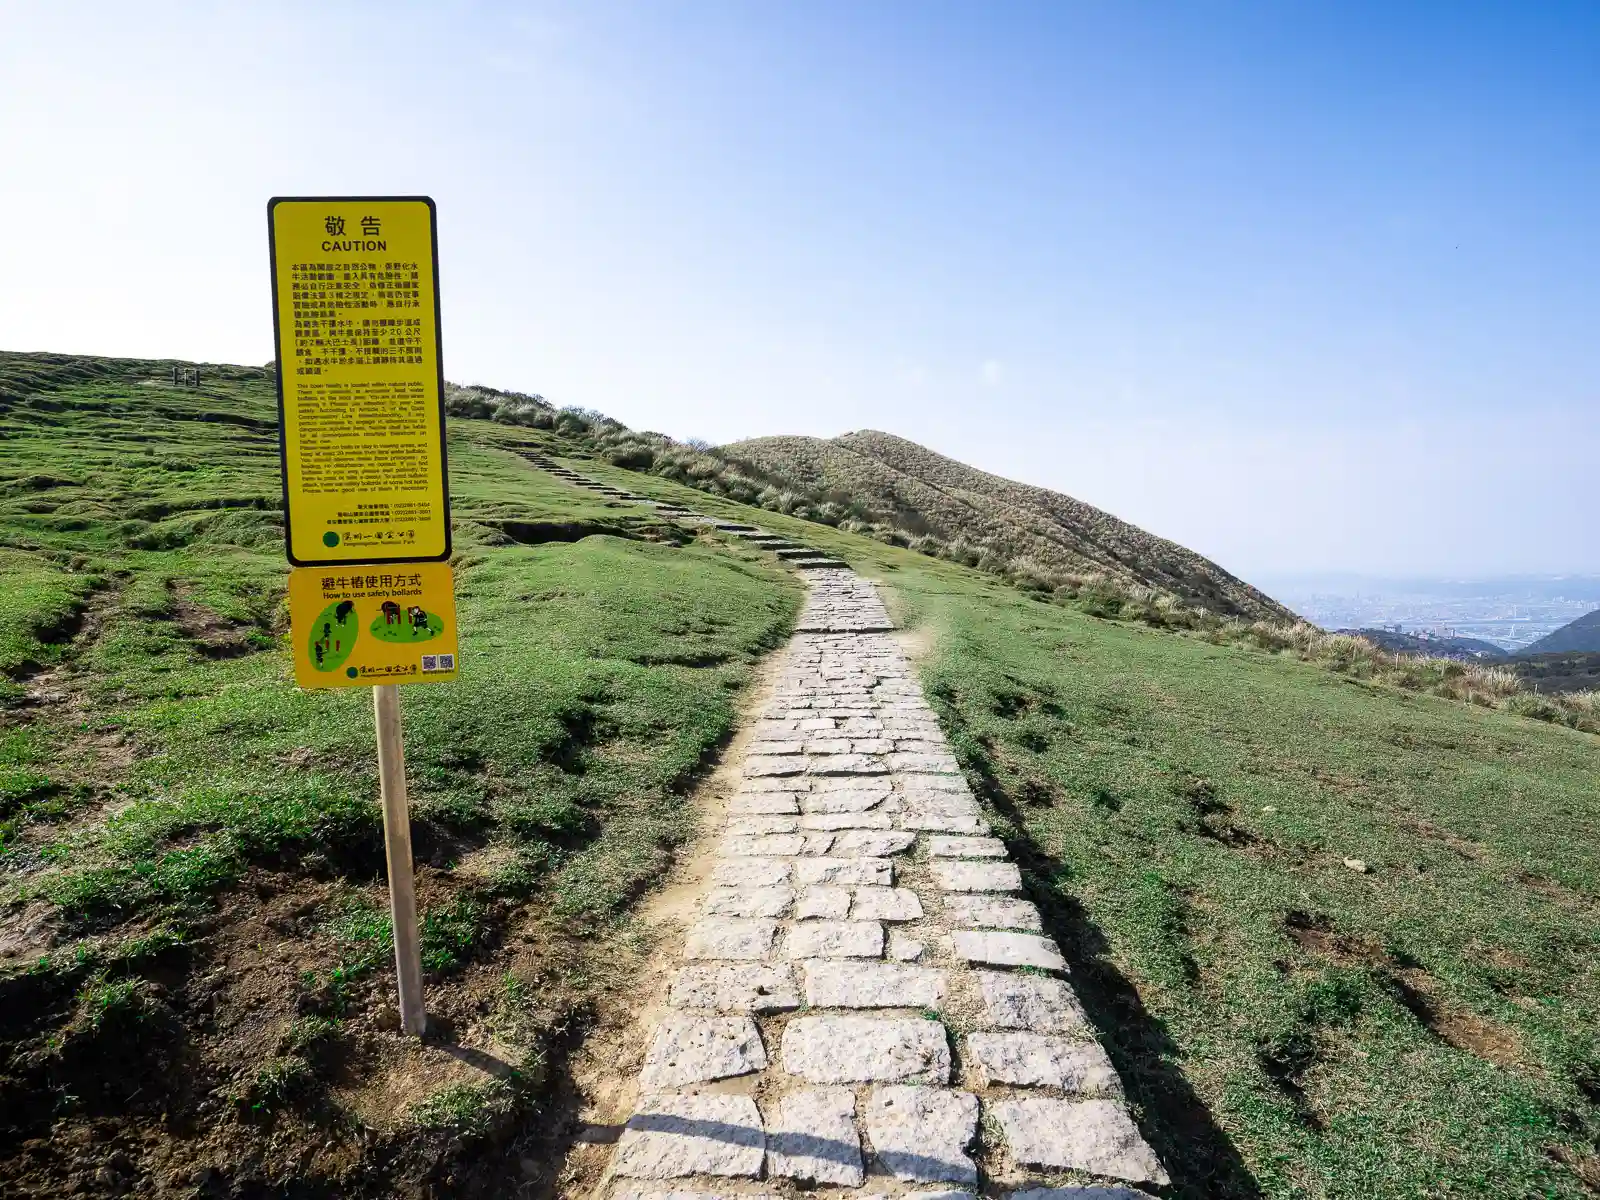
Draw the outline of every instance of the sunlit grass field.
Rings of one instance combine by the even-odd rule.
[[[754,664],[788,636],[801,586],[770,557],[665,525],[649,508],[606,500],[533,469],[518,451],[548,452],[626,488],[763,526],[839,556],[883,583],[946,731],[1072,964],[1072,977],[1181,1196],[1583,1196],[1600,1187],[1600,991],[1593,966],[1600,929],[1599,738],[1558,726],[1341,676],[1285,655],[1090,615],[952,564],[605,465],[553,432],[462,420],[450,428],[463,653],[460,683],[406,689],[404,705],[431,996],[459,1023],[510,1029],[525,1073],[516,1085],[420,1094],[404,1135],[457,1163],[501,1161],[474,1139],[537,1129],[571,1038],[628,934],[630,913],[696,825],[683,794],[733,726]],[[369,697],[364,690],[300,693],[290,684],[270,381],[261,370],[209,367],[200,392],[165,387],[169,364],[52,362],[0,355],[0,806],[5,1074],[0,1084],[0,1181],[52,1179],[55,1123],[118,1120],[149,1133],[167,1110],[236,1135],[269,1183],[305,1170],[267,1145],[362,1144],[346,1096],[390,994]],[[248,1018],[200,984],[276,939],[302,951]],[[180,1061],[196,1081],[180,1091],[140,1095],[143,1079]],[[347,1194],[381,1194],[406,1175],[397,1165],[343,1184]],[[519,939],[529,927],[561,968],[531,967]],[[283,930],[263,935],[248,913],[281,904]],[[518,1025],[511,1013],[569,1014]]]

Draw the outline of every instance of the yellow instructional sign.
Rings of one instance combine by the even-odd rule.
[[[290,571],[289,598],[296,681],[301,687],[318,688],[449,681],[457,678],[459,654],[452,570],[447,563],[418,563],[397,566],[342,568],[298,568]]]
[[[268,204],[288,559],[297,566],[443,561],[451,554],[445,451],[435,212],[430,198],[345,198],[275,198]]]

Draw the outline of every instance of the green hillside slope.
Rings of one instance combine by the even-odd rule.
[[[1294,620],[1285,608],[1193,551],[1149,534],[1105,512],[1064,495],[991,475],[889,434],[863,430],[829,440],[791,436],[758,438],[722,447],[721,454],[773,478],[840,496],[912,533],[928,533],[945,540],[960,539],[1008,559],[1029,560],[1048,570],[1104,576],[1118,584],[1148,587],[1222,614],[1277,620]]]
[[[1558,653],[1600,653],[1600,608],[1580,617],[1531,644],[1518,653],[1518,658]]]
[[[558,1176],[577,1121],[565,1069],[574,1046],[630,996],[641,949],[630,915],[695,824],[682,793],[735,720],[740,686],[791,625],[800,585],[770,557],[666,527],[651,510],[602,500],[532,468],[517,451],[535,449],[635,491],[753,522],[831,553],[882,581],[942,721],[1057,939],[1151,1141],[1185,1197],[1585,1196],[1600,1182],[1600,810],[1596,735],[1325,670],[1282,651],[1106,617],[1020,592],[993,575],[607,464],[573,418],[535,414],[545,428],[454,418],[450,431],[463,632],[463,681],[405,694],[431,1009],[461,1058],[427,1054],[393,1032],[369,700],[362,692],[300,694],[289,683],[269,380],[254,368],[208,368],[200,391],[167,388],[165,364],[0,355],[0,834],[0,1193],[30,1196],[194,1189],[265,1196],[505,1195]]]
[[[531,1127],[572,1037],[640,952],[615,921],[660,874],[694,823],[681,795],[728,732],[750,664],[782,639],[799,604],[797,582],[754,556],[690,541],[639,506],[607,502],[531,468],[515,451],[550,444],[542,432],[455,421],[449,430],[463,652],[460,682],[404,689],[406,737],[430,1011],[445,1043],[463,1040],[460,1061],[392,1034],[382,1016],[394,1007],[370,698],[365,689],[304,694],[293,687],[287,647],[274,400],[266,371],[206,366],[200,390],[170,388],[170,364],[1,355],[0,376],[0,890],[0,1194],[59,1197],[97,1173],[145,1196],[211,1172],[226,1195],[247,1179],[258,1195],[389,1196],[414,1191],[435,1172],[496,1196],[524,1182],[515,1157],[476,1155],[484,1136]]]

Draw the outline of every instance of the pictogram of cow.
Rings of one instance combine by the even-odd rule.
[[[335,610],[335,620],[342,625],[353,610],[355,603],[351,600],[347,600],[340,603]]]
[[[382,602],[381,611],[387,625],[391,625],[401,618],[401,608],[396,602],[390,600]]]

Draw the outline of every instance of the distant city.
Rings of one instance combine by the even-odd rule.
[[[1600,576],[1512,576],[1479,580],[1393,579],[1348,575],[1281,576],[1258,584],[1269,594],[1324,629],[1381,628],[1424,637],[1460,637],[1483,640],[1513,653],[1600,606]]]

